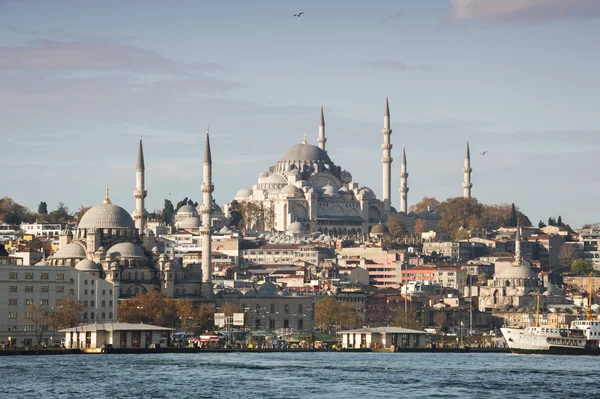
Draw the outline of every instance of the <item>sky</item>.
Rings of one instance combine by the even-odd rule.
[[[135,166],[139,136],[143,133],[148,211],[163,208],[164,200],[201,199],[202,163],[206,127],[210,126],[213,167],[214,198],[221,205],[232,200],[238,189],[256,184],[258,174],[275,163],[288,147],[301,142],[306,132],[308,142],[316,145],[320,104],[324,106],[328,153],[336,164],[350,171],[355,181],[382,196],[381,148],[385,95],[389,94],[392,134],[392,205],[399,207],[401,147],[407,146],[409,205],[426,196],[441,200],[462,195],[462,168],[467,136],[471,144],[473,196],[485,204],[515,203],[533,222],[559,216],[573,227],[600,220],[596,207],[600,192],[598,181],[600,71],[600,0],[348,0],[344,2],[314,0],[204,0],[150,1],[0,0],[0,196],[8,196],[36,211],[41,200],[52,210],[62,200],[72,209],[101,203],[108,183],[112,202],[133,211],[134,207]]]

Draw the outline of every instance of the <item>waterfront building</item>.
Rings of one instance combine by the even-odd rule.
[[[175,329],[147,324],[120,323],[95,323],[59,330],[63,337],[65,348],[103,349],[106,345],[110,345],[114,348],[144,348],[161,346],[166,347],[170,341],[170,336]]]
[[[41,316],[40,312],[47,312],[52,313],[57,307],[57,302],[66,295],[71,294],[76,301],[80,301],[82,305],[81,318],[82,322],[112,322],[117,320],[118,296],[118,287],[109,282],[90,274],[85,266],[91,266],[91,261],[82,261],[76,268],[61,266],[48,266],[44,261],[35,266],[11,265],[0,265],[0,342],[11,343],[20,347],[37,345],[36,333],[45,326],[42,320],[48,320]],[[60,336],[54,331],[50,331],[42,336],[42,343],[46,345],[60,344]]]
[[[364,328],[349,330],[338,332],[342,340],[342,349],[356,349],[360,348],[383,349],[418,348],[423,348],[427,345],[426,338],[426,332],[398,327],[376,327],[374,328]]]

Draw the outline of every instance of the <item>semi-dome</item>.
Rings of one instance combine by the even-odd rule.
[[[371,234],[387,234],[389,233],[389,229],[388,228],[385,224],[379,223],[378,222],[371,230]]]
[[[197,213],[196,208],[193,207],[195,206],[189,205],[184,205],[178,209],[177,213],[178,215],[191,214],[195,214]]]
[[[190,228],[199,228],[201,225],[201,221],[198,217],[194,216],[195,217],[191,217],[184,219],[180,222],[179,221],[178,227],[183,229]]]
[[[352,182],[352,176],[350,172],[346,170],[343,170],[341,173],[341,179],[344,183],[348,183]]]
[[[332,163],[327,153],[323,150],[316,146],[309,144],[303,144],[297,144],[291,147],[284,152],[280,159],[281,162],[305,162],[320,161],[328,163]]]
[[[240,197],[244,198],[251,197],[253,193],[252,189],[247,188],[243,188],[236,193],[235,197]]]
[[[287,179],[283,176],[281,174],[275,173],[261,180],[261,184],[287,184]]]
[[[72,242],[65,246],[59,249],[52,257],[54,259],[86,259],[86,253],[84,247],[80,244],[76,242]]]
[[[337,192],[336,188],[329,184],[328,184],[322,188],[323,194],[325,196],[334,196],[338,193]]]
[[[93,272],[102,271],[102,267],[96,263],[91,260],[87,259],[85,259],[80,261],[75,265],[75,269],[82,271]]]
[[[117,244],[113,245],[107,252],[106,257],[110,258],[112,254],[116,255],[117,257],[126,258],[138,258],[145,257],[144,251],[139,245],[127,242]]]
[[[261,172],[258,177],[259,179],[268,177],[269,176],[269,172],[265,170],[266,171]]]
[[[534,279],[538,277],[535,272],[528,267],[523,265],[513,265],[503,270],[500,274],[495,277],[498,278],[507,279],[514,278],[530,278]]]
[[[78,225],[78,229],[91,229],[89,228],[106,229],[121,228],[136,229],[133,220],[128,212],[124,209],[111,203],[103,203],[89,209],[81,219]]]

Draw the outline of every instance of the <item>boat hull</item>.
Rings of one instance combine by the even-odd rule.
[[[591,349],[587,348],[579,349],[575,348],[555,347],[550,347],[547,349],[530,349],[510,348],[512,353],[521,354],[538,354],[561,355],[576,355],[599,356],[600,354],[600,349]]]

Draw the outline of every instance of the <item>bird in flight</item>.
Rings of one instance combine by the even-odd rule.
[[[304,12],[300,12],[298,13],[293,15],[293,17],[299,17],[304,14]]]
[[[486,151],[484,151],[480,154],[483,155],[484,155],[488,152]]]

